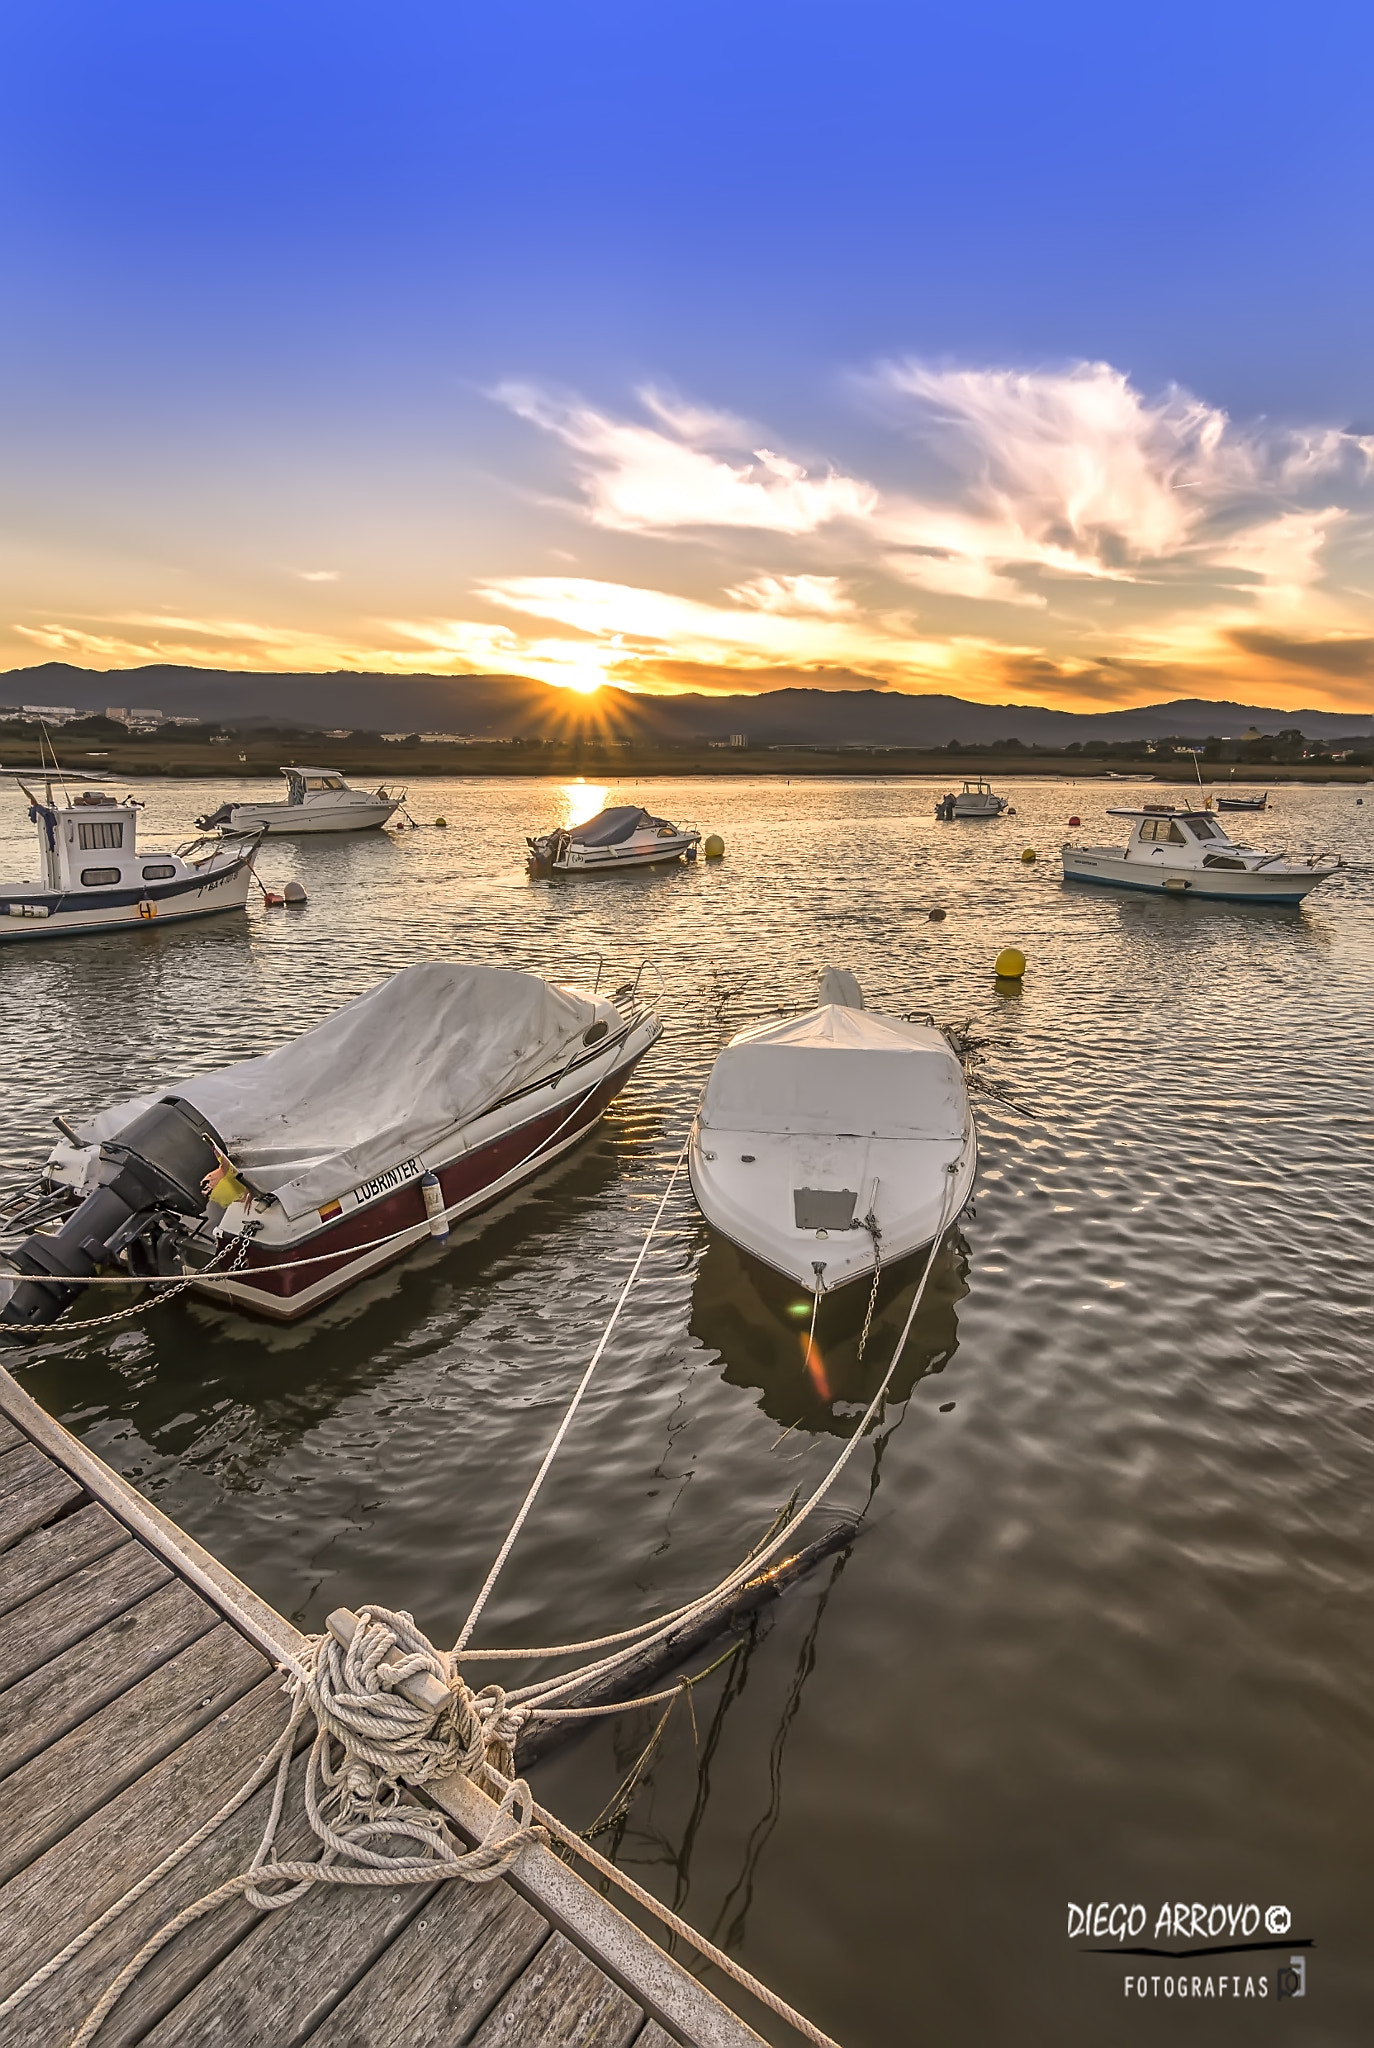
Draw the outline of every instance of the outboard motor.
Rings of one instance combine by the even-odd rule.
[[[208,1204],[201,1182],[216,1169],[225,1148],[214,1128],[187,1101],[169,1096],[155,1104],[100,1147],[102,1180],[55,1235],[31,1234],[13,1257],[13,1264],[23,1276],[0,1313],[0,1322],[37,1326],[57,1320],[69,1306],[85,1282],[150,1229],[165,1210],[186,1217],[201,1216]]]
[[[232,813],[234,806],[227,801],[214,812],[196,819],[196,825],[202,831],[208,831],[220,826],[229,826],[232,822]]]

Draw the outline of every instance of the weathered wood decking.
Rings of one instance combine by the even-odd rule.
[[[220,1808],[281,1732],[287,1705],[271,1659],[298,1646],[299,1634],[50,1419],[0,1370],[0,2002]],[[238,2048],[366,2048],[389,2039],[414,2048],[596,2048],[758,2048],[759,2036],[546,1849],[533,1847],[512,1881],[357,1891],[322,1886],[284,1912],[263,1916],[239,1898],[185,1930],[150,1963],[100,2030],[95,2048],[195,2048],[220,2042]],[[264,1825],[270,1785],[0,2024],[0,2039],[24,2048],[62,2048],[116,1972],[178,1911],[249,1865]],[[441,1802],[468,1831],[482,1828],[491,1805],[468,1780]],[[283,1824],[278,1854],[317,1853],[303,1819]]]

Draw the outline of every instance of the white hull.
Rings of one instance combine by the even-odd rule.
[[[688,1167],[696,1200],[710,1223],[733,1242],[810,1293],[830,1291],[874,1272],[874,1243],[864,1219],[872,1212],[878,1222],[883,1268],[924,1249],[959,1214],[972,1192],[977,1166],[976,1134],[971,1126],[963,1140],[823,1138],[693,1129]],[[852,1225],[845,1229],[802,1228],[797,1225],[797,1190],[820,1186],[856,1191]]]
[[[671,864],[695,852],[696,836],[681,835],[674,840],[656,841],[646,846],[613,847],[604,849],[583,849],[573,845],[565,857],[553,860],[551,865],[553,872],[569,874],[592,874]]]
[[[956,798],[952,815],[957,819],[980,818],[994,818],[999,816],[1006,807],[1005,799],[996,798],[987,800]]]
[[[274,804],[233,806],[230,829],[236,832],[264,831],[270,836],[296,836],[374,829],[386,824],[399,806],[399,801],[361,803],[316,810],[307,805]]]
[[[1109,849],[1064,848],[1062,855],[1064,878],[1153,893],[1271,904],[1297,904],[1324,879],[1329,870],[1272,865],[1253,870],[1149,864]]]
[[[89,893],[72,908],[72,898],[50,897],[45,905],[35,901],[32,884],[23,885],[23,896],[9,897],[0,884],[0,943],[133,929],[150,930],[217,913],[245,908],[251,880],[251,865],[246,858],[236,866],[220,868],[191,889],[183,884],[173,892],[150,883],[134,900],[102,902]],[[125,898],[134,892],[110,892]]]

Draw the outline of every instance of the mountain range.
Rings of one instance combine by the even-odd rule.
[[[781,689],[761,694],[657,696],[631,693],[607,685],[590,697],[518,676],[360,673],[254,673],[156,665],[107,672],[49,663],[0,674],[0,699],[7,705],[51,705],[99,712],[116,704],[233,725],[443,732],[473,739],[559,739],[594,734],[651,745],[696,746],[742,734],[750,745],[933,747],[1006,741],[1052,746],[1091,740],[1239,737],[1251,727],[1268,734],[1295,727],[1311,740],[1374,734],[1374,711],[1327,712],[1190,699],[1085,714],[1025,705],[986,705],[954,697],[871,690]]]

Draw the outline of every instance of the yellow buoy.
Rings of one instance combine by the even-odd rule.
[[[1027,864],[1034,863],[1037,858],[1036,849],[1027,847],[1021,852],[1021,858],[1022,862]]]
[[[1014,947],[1006,947],[998,954],[995,964],[995,974],[999,979],[1018,980],[1023,977],[1026,969],[1026,958],[1023,952]]]
[[[442,816],[438,816],[435,820],[435,826],[442,829],[446,827],[447,823],[446,818]]]
[[[725,850],[724,838],[717,834],[711,834],[705,839],[703,851],[707,860],[718,860],[724,857]]]

